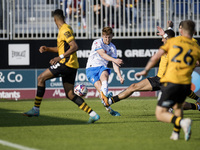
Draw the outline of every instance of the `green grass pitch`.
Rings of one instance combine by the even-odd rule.
[[[67,100],[61,99],[43,100],[41,106],[39,117],[27,117],[22,115],[22,113],[32,108],[34,100],[13,101],[5,100],[0,100],[0,140],[2,140],[41,150],[198,150],[200,143],[200,111],[194,110],[184,111],[184,117],[189,117],[193,120],[192,131],[192,136],[190,140],[186,142],[184,139],[183,131],[181,131],[180,140],[178,141],[173,141],[169,139],[173,128],[172,124],[163,123],[157,121],[154,114],[157,101],[156,98],[129,98],[113,105],[112,106],[113,109],[119,111],[122,115],[119,117],[113,117],[104,108],[99,99],[85,99],[88,105],[101,116],[100,120],[93,124],[85,124],[88,120],[89,116],[77,107],[74,103]],[[0,150],[15,150],[13,148],[0,144]],[[189,100],[186,101],[193,102],[195,101],[187,99]]]

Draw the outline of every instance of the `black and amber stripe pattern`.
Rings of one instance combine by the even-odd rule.
[[[112,103],[115,103],[115,101],[113,97],[111,97]]]
[[[40,97],[36,96],[35,99],[34,106],[39,108],[42,100],[42,97]]]
[[[181,128],[182,127],[178,126],[180,127],[174,126],[173,131],[179,133]]]
[[[179,127],[180,127],[180,122],[182,118],[183,117],[176,117],[174,114],[171,118],[171,123],[173,123],[176,128]]]
[[[198,105],[196,104],[191,103],[192,109],[193,110],[198,110]]]
[[[200,98],[192,91],[191,91],[190,95],[187,96],[190,97],[192,99],[198,100],[196,99]]]
[[[79,107],[79,108],[89,114],[92,110],[84,101]]]

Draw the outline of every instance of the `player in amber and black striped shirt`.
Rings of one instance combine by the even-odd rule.
[[[179,140],[179,134],[181,127],[185,134],[185,141],[189,140],[191,135],[191,127],[192,121],[188,118],[183,118],[183,114],[182,107],[184,100],[185,102],[186,96],[190,93],[191,81],[191,75],[195,66],[197,61],[200,61],[200,47],[196,42],[191,39],[195,31],[195,24],[192,20],[187,20],[182,22],[181,36],[169,39],[165,45],[161,46],[159,50],[150,60],[147,64],[144,70],[136,74],[136,76],[147,75],[149,70],[157,63],[162,55],[167,52],[169,57],[168,61],[168,65],[166,69],[166,72],[160,81],[163,84],[161,89],[162,93],[160,100],[158,102],[156,109],[156,118],[160,121],[174,124],[174,129],[170,138],[170,139],[175,140]],[[171,108],[172,106],[174,110],[174,114],[168,112],[168,108]]]
[[[37,93],[35,99],[34,107],[29,111],[23,114],[26,116],[39,116],[39,108],[43,97],[45,92],[45,81],[52,78],[57,77],[62,77],[63,86],[66,94],[66,97],[75,103],[78,107],[84,111],[89,114],[90,117],[88,123],[93,123],[98,120],[100,119],[99,115],[90,108],[85,102],[82,98],[74,94],[74,84],[77,70],[79,67],[79,65],[77,57],[76,52],[78,49],[78,45],[77,45],[74,37],[72,28],[67,24],[64,22],[64,18],[63,11],[59,9],[58,9],[53,12],[54,20],[54,21],[57,26],[59,30],[58,36],[57,39],[57,47],[51,47],[41,46],[39,50],[41,53],[46,52],[53,52],[58,53],[58,57],[56,57],[50,60],[50,62],[51,66],[38,76],[38,82]]]

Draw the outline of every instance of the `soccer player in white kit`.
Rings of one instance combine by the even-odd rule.
[[[112,93],[108,93],[108,81],[109,75],[111,71],[112,70],[107,67],[109,61],[111,61],[113,65],[113,68],[119,78],[121,84],[125,83],[124,82],[124,79],[123,79],[119,68],[123,63],[122,59],[118,59],[117,56],[117,51],[115,46],[111,41],[113,36],[113,32],[111,27],[104,27],[102,30],[102,38],[93,41],[92,47],[89,58],[88,59],[86,67],[86,74],[89,81],[89,82],[93,84],[98,91],[99,93],[103,92],[103,94],[109,96],[107,97],[112,96]],[[109,107],[106,107],[106,110],[113,116],[120,116],[120,113],[111,109],[110,105]]]

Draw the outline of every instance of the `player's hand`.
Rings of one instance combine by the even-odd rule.
[[[49,63],[52,65],[54,65],[58,63],[61,59],[60,57],[56,57],[52,59],[51,59]]]
[[[46,52],[47,51],[47,47],[45,46],[41,46],[39,50],[40,53]]]
[[[134,75],[137,77],[143,76],[147,76],[148,72],[146,70],[142,70],[144,71],[138,72]]]
[[[120,83],[123,84],[124,83],[124,79],[122,78],[120,78]]]
[[[122,63],[123,65],[123,60],[121,59],[117,59],[119,58],[115,59],[114,63],[118,66],[121,67]]]
[[[161,27],[157,26],[157,30],[160,32],[156,34],[162,36],[165,34],[165,33],[163,29]]]
[[[168,21],[167,24],[168,29],[169,27],[173,28],[173,22],[172,21]]]

